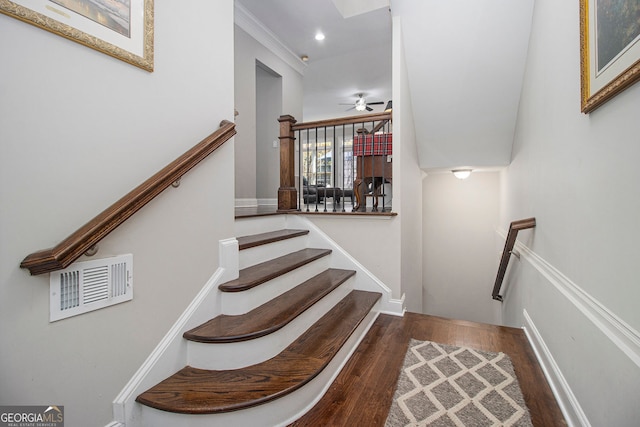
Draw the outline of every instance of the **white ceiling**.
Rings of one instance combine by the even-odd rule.
[[[391,14],[400,18],[421,168],[426,170],[449,169],[456,167],[488,168],[509,164],[526,58],[534,0],[392,0],[390,14],[387,0],[236,0],[297,56],[309,55],[304,75],[304,121],[358,114],[355,110],[345,111],[350,107],[338,104],[355,102],[358,93],[364,93],[368,101],[386,101],[391,99]],[[318,29],[325,33],[326,39],[319,43],[313,38]],[[347,15],[361,13],[344,19],[340,11]],[[375,106],[375,111],[382,111],[383,106]]]
[[[392,0],[393,16],[400,16],[407,70],[412,97],[420,164],[426,170],[464,167],[481,168],[509,165],[525,67],[534,0]]]
[[[271,32],[297,56],[307,55],[309,59],[304,74],[303,120],[307,121],[360,114],[354,110],[346,111],[352,106],[340,103],[354,104],[359,93],[363,93],[368,102],[380,101],[385,103],[391,99],[391,15],[389,11],[389,0],[334,0],[295,0],[235,0]],[[314,37],[317,31],[322,31],[327,37],[319,43]],[[385,105],[371,106],[377,111],[382,111]],[[340,10],[351,17],[344,18]]]

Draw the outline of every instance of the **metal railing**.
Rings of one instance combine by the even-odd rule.
[[[280,123],[287,122],[288,126],[281,126],[281,142],[285,140],[293,146],[293,162],[281,153],[281,158],[285,162],[281,167],[281,180],[283,171],[292,167],[293,177],[287,176],[293,184],[287,187],[295,187],[296,203],[286,207],[284,211],[295,209],[306,212],[383,212],[391,210],[392,174],[392,138],[391,113],[380,113],[297,124],[292,116],[281,116]],[[367,196],[372,198],[371,206],[367,209]]]

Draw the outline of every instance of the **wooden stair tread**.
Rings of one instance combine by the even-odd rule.
[[[207,414],[233,411],[258,405],[281,397],[298,389],[313,379],[331,360],[379,299],[382,294],[366,291],[353,291],[341,301],[282,352],[273,358],[261,363],[240,369],[222,371],[198,369],[188,366],[138,396],[136,402],[164,411],[193,414]]]
[[[308,230],[292,229],[284,229],[280,230],[252,235],[237,237],[237,240],[239,244],[239,250],[242,250],[274,242],[288,239],[300,236],[306,235],[310,232]]]
[[[274,259],[239,270],[239,278],[219,285],[220,290],[226,292],[236,292],[245,291],[291,271],[302,266],[331,253],[331,249],[306,248]]]
[[[220,343],[244,341],[264,336],[283,327],[356,273],[352,270],[328,269],[321,273],[249,312],[241,315],[220,315],[199,326],[184,333],[184,338],[193,341],[208,343]]]

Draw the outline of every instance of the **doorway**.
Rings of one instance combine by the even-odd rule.
[[[282,113],[282,76],[260,62],[256,60],[256,148],[255,152],[256,158],[256,197],[259,205],[277,205],[277,192],[280,184],[279,179],[280,164],[279,149],[279,124],[278,119]]]

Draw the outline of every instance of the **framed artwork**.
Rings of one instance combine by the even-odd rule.
[[[0,0],[0,12],[97,50],[151,72],[153,68],[153,36],[154,0]]]
[[[583,113],[589,113],[640,79],[640,0],[580,0],[581,82],[581,108]]]

